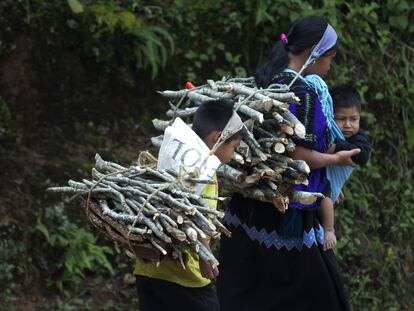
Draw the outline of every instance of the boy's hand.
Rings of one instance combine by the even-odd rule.
[[[211,264],[210,263],[205,261],[200,258],[199,259],[199,266],[201,274],[204,278],[213,279],[214,279],[219,275],[219,271],[217,267],[213,268]],[[207,248],[210,249],[209,245],[209,241],[206,239],[200,239],[201,243]]]
[[[206,262],[200,258],[199,260],[199,264],[201,275],[205,278],[211,279],[215,279],[219,274],[219,271],[217,267],[215,268],[213,268],[209,262]]]

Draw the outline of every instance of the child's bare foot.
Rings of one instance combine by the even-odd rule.
[[[324,246],[324,250],[332,249],[336,244],[337,241],[336,238],[334,231],[335,230],[325,230]]]

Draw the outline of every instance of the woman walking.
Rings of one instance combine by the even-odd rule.
[[[291,203],[285,215],[281,213],[271,204],[257,201],[234,194],[225,218],[226,224],[233,233],[233,238],[223,238],[220,251],[221,273],[218,280],[218,294],[222,311],[251,310],[300,311],[349,310],[341,275],[333,250],[323,251],[324,232],[315,213],[320,201],[307,205]],[[300,99],[300,105],[291,104],[290,110],[305,125],[307,134],[305,139],[295,139],[296,149],[291,156],[295,159],[305,160],[311,168],[308,186],[297,186],[298,190],[314,192],[329,193],[329,183],[326,177],[325,167],[329,165],[353,165],[351,157],[359,152],[358,150],[344,151],[333,154],[326,153],[330,144],[329,121],[324,113],[317,91],[306,80],[306,76],[315,75],[322,77],[328,72],[337,49],[337,35],[333,28],[322,17],[306,17],[293,24],[287,35],[282,34],[281,38],[273,48],[268,60],[257,69],[255,79],[258,86],[265,88],[274,83],[291,85],[291,89]]]

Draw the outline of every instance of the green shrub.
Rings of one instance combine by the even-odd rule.
[[[68,222],[59,227],[55,230],[51,232],[39,219],[36,227],[45,237],[49,246],[53,249],[52,253],[59,254],[59,258],[54,262],[49,262],[50,275],[54,275],[59,274],[57,280],[48,280],[54,282],[57,287],[62,290],[65,285],[72,285],[78,283],[85,276],[84,271],[100,272],[102,268],[112,273],[114,271],[107,255],[113,255],[113,250],[106,246],[100,246],[96,244],[96,237],[91,233],[82,228],[80,228],[76,225]]]

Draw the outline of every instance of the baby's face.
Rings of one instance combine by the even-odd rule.
[[[334,116],[335,121],[338,126],[346,138],[348,138],[354,135],[359,131],[360,125],[360,113],[356,107],[342,108],[344,107],[339,107],[335,109]]]

